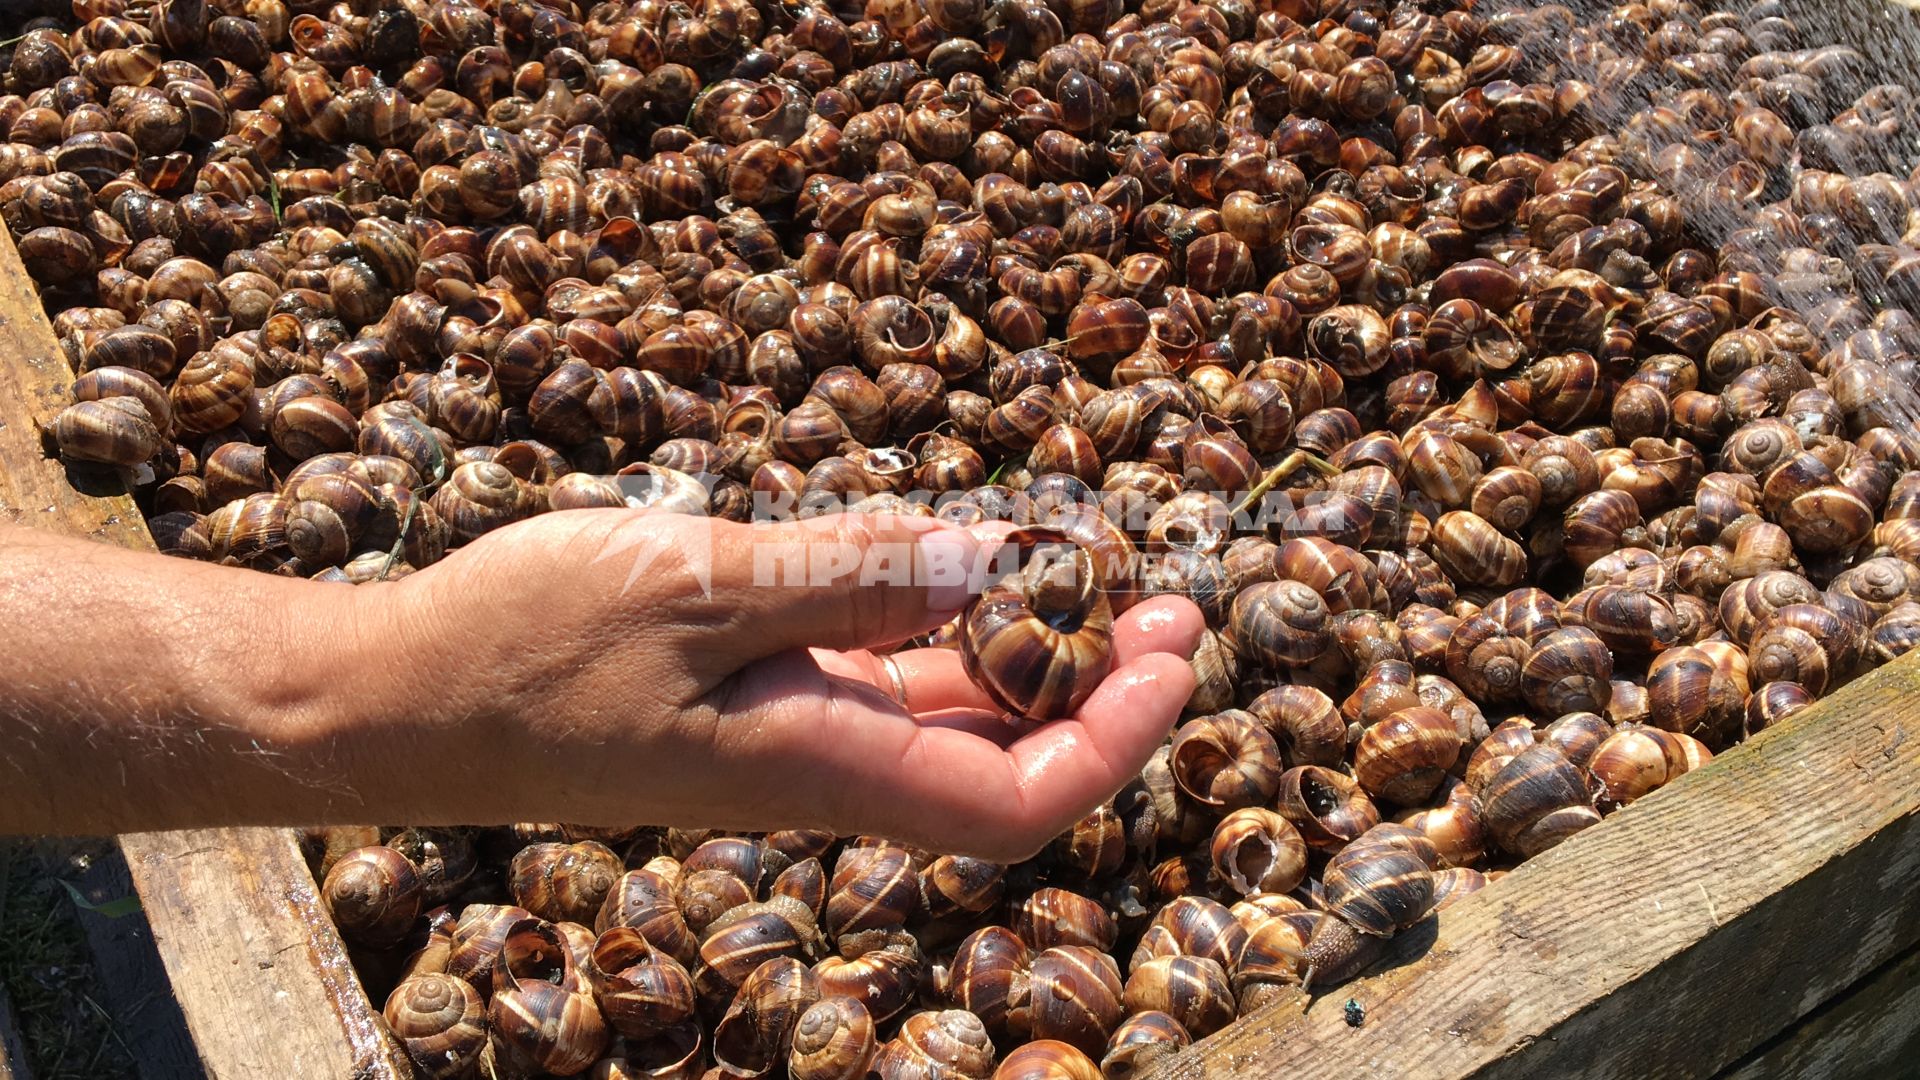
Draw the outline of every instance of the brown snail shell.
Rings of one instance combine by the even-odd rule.
[[[530,918],[509,928],[493,976],[494,986],[488,1009],[494,1052],[507,1062],[509,1068],[538,1069],[566,1076],[582,1072],[603,1054],[610,1036],[592,994],[585,990],[563,935],[553,924]]]
[[[746,1076],[763,1075],[788,1058],[799,1017],[819,999],[820,988],[813,975],[803,963],[788,956],[767,961],[749,975],[713,1031],[712,1050],[715,1061],[726,1069]]]
[[[1031,951],[1018,935],[1005,927],[987,926],[973,932],[960,943],[948,968],[946,998],[948,1002],[977,1016],[995,1036],[1007,1034],[1012,1009],[1023,1006],[1029,994]]]
[[[54,437],[63,455],[74,460],[126,466],[138,465],[155,457],[164,445],[165,432],[145,403],[132,396],[115,396],[92,400],[80,401],[59,413],[52,427]]]
[[[1133,968],[1126,982],[1125,1001],[1127,1010],[1136,1014],[1149,1011],[1164,1012],[1173,1017],[1185,1030],[1203,1037],[1221,1029],[1233,1020],[1236,1007],[1226,970],[1214,959],[1192,956],[1157,957]]]
[[[862,1080],[877,1049],[873,1020],[865,1008],[855,999],[839,996],[821,998],[802,1013],[793,1028],[788,1063],[789,1075],[795,1080]]]
[[[1183,792],[1205,805],[1230,810],[1269,802],[1282,772],[1279,746],[1261,723],[1250,713],[1235,710],[1187,721],[1175,735],[1169,761],[1175,781]]]
[[[1262,807],[1247,807],[1228,814],[1215,828],[1210,846],[1214,870],[1234,891],[1242,895],[1289,891],[1304,879],[1307,866],[1307,847],[1297,831],[1283,816]]]
[[[871,1074],[890,1080],[932,1075],[952,1076],[964,1080],[987,1080],[993,1073],[994,1048],[979,1018],[961,1009],[917,1013],[907,1018],[898,1035],[881,1046],[872,1061]]]
[[[548,921],[584,923],[592,921],[620,877],[622,863],[612,850],[593,840],[570,845],[553,843],[529,845],[516,854],[508,869],[508,885],[517,905]]]
[[[592,949],[593,969],[591,973],[599,1006],[609,1026],[617,1033],[628,1038],[643,1039],[655,1036],[692,1018],[696,997],[691,977],[677,960],[653,947],[637,929],[621,926],[609,929],[598,936]]]
[[[1026,1009],[1016,1009],[1009,1019],[1016,1031],[1024,1029],[1031,1038],[1063,1041],[1088,1053],[1098,1053],[1125,1014],[1121,999],[1122,982],[1117,964],[1107,953],[1084,946],[1060,946],[1037,953],[1031,961],[1029,998]]]
[[[1283,774],[1276,798],[1276,810],[1293,824],[1310,847],[1325,851],[1337,851],[1379,822],[1380,816],[1369,796],[1352,777],[1320,766],[1296,766]]]
[[[442,973],[429,973],[407,977],[390,993],[383,1010],[383,1017],[424,1077],[448,1078],[464,1076],[476,1065],[487,1045],[486,1007],[479,993],[464,980]]]
[[[402,853],[386,846],[372,846],[359,849],[336,862],[322,883],[321,896],[343,937],[350,941],[376,947],[395,944],[410,931],[421,909],[423,887],[415,867]]]
[[[1527,858],[1554,846],[1599,820],[1582,778],[1558,748],[1543,743],[1518,753],[1487,781],[1478,796],[1484,819],[1496,841],[1505,849]]]
[[[992,1075],[994,1080],[1097,1080],[1102,1074],[1091,1058],[1074,1047],[1058,1041],[1041,1040],[1024,1044],[1009,1052]]]
[[[1179,1021],[1167,1013],[1155,1010],[1134,1012],[1113,1032],[1100,1063],[1101,1074],[1109,1080],[1125,1080],[1149,1068],[1189,1045],[1192,1038]]]
[[[1056,530],[1029,527],[1009,535],[1008,542],[1024,554],[1039,546],[1043,557],[1030,559],[1019,572],[987,587],[962,618],[961,651],[969,676],[1003,707],[1016,716],[1043,721],[1072,715],[1112,668],[1112,612],[1100,584],[1091,554]],[[1058,544],[1072,544],[1062,557]]]
[[[1452,719],[1440,710],[1426,705],[1415,705],[1396,711],[1364,732],[1354,752],[1353,772],[1360,785],[1370,793],[1399,805],[1415,805],[1430,795],[1459,757],[1463,742]]]
[[[1386,937],[1423,919],[1431,908],[1433,885],[1431,867],[1415,852],[1387,843],[1368,843],[1365,837],[1335,855],[1324,872],[1328,910],[1364,933]]]

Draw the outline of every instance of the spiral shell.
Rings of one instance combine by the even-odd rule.
[[[443,973],[429,973],[407,977],[390,993],[383,1010],[384,1019],[424,1077],[449,1078],[463,1076],[474,1067],[487,1045],[486,1008],[479,993],[465,981]]]
[[[1024,552],[1040,547],[1040,557],[1030,559],[1019,572],[987,587],[962,619],[961,650],[969,676],[1010,713],[1035,720],[1051,720],[1072,714],[1088,698],[1112,666],[1112,610],[1102,590],[1092,555],[1058,530],[1031,528],[1010,534],[1008,543]],[[1071,544],[1062,555],[1059,544]]]

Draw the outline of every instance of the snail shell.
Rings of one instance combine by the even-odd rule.
[[[1235,710],[1187,721],[1176,734],[1168,760],[1175,781],[1183,792],[1207,806],[1230,810],[1267,803],[1277,788],[1282,770],[1279,746],[1261,723],[1251,713]]]
[[[962,1009],[917,1013],[907,1018],[896,1037],[881,1046],[872,1063],[871,1072],[885,1080],[924,1076],[949,1076],[961,1080],[986,1080],[993,1075],[994,1046],[979,1018]]]
[[[1134,1013],[1116,1029],[1110,1038],[1100,1065],[1101,1073],[1109,1080],[1126,1080],[1190,1045],[1191,1036],[1177,1019],[1165,1012],[1150,1010]]]
[[[541,918],[556,922],[590,923],[621,876],[622,861],[609,847],[591,840],[570,845],[554,843],[528,845],[516,854],[508,867],[508,886],[517,904]]]
[[[327,874],[320,891],[337,928],[349,941],[375,948],[396,944],[410,931],[421,909],[424,888],[414,865],[401,853],[389,847],[375,845],[358,849],[339,860]]]
[[[987,587],[962,618],[961,656],[970,678],[1013,715],[1044,722],[1073,714],[1111,670],[1113,614],[1100,584],[1092,554],[1055,530],[1031,527],[1009,534],[1008,543],[1025,553],[1039,545],[1071,544],[1063,558],[1058,547],[1031,560],[1018,572]]]
[[[583,1072],[605,1052],[610,1035],[592,994],[582,985],[572,952],[559,928],[540,919],[525,919],[509,929],[495,970],[488,1015],[493,1031],[495,1051],[513,1067],[570,1075]]]
[[[1429,844],[1420,852],[1383,833],[1405,827],[1383,824],[1338,852],[1329,862],[1323,875],[1328,909],[1367,935],[1387,936],[1424,918],[1432,904],[1432,861],[1422,855],[1433,850]],[[1424,845],[1424,837],[1414,834],[1413,845]]]
[[[793,1080],[863,1080],[877,1049],[873,1020],[861,1003],[849,997],[831,996],[820,999],[802,1013],[793,1028],[787,1069]]]
[[[1307,867],[1307,847],[1297,831],[1283,816],[1262,807],[1247,807],[1228,814],[1216,827],[1209,845],[1215,872],[1236,892],[1242,895],[1290,891],[1304,879]]]
[[[1019,936],[1005,927],[989,926],[975,931],[960,943],[949,966],[945,997],[950,1004],[978,1016],[991,1032],[1004,1037],[1008,1032],[1011,1009],[1023,1005],[1029,993],[1031,952]]]
[[[1226,970],[1212,958],[1189,956],[1157,957],[1135,966],[1128,978],[1125,989],[1126,1008],[1133,1013],[1156,1011],[1169,1014],[1188,1032],[1203,1037],[1221,1029],[1233,1020],[1236,1007]]]
[[[1060,946],[1034,955],[1030,971],[1030,990],[1026,1009],[1016,1008],[1009,1018],[1012,1028],[1039,1039],[1056,1039],[1089,1053],[1098,1053],[1125,1014],[1121,1001],[1123,987],[1117,963],[1106,953],[1084,946]]]
[[[1601,819],[1593,808],[1582,777],[1556,746],[1541,743],[1517,754],[1489,778],[1478,796],[1483,817],[1500,847],[1527,858],[1554,846]]]
[[[1101,1080],[1101,1071],[1088,1056],[1073,1046],[1057,1041],[1041,1040],[1022,1045],[1011,1051],[992,1074],[994,1080]]]
[[[592,952],[593,968],[592,975],[598,1001],[607,1022],[618,1034],[635,1039],[650,1038],[691,1018],[696,1004],[692,978],[680,963],[651,945],[639,931],[627,926],[609,928],[596,939]]]
[[[383,1016],[423,1076],[440,1080],[464,1076],[474,1067],[487,1045],[486,1008],[479,993],[467,981],[442,973],[414,975],[402,981],[386,1000]]]
[[[802,1014],[820,998],[820,985],[804,964],[788,956],[766,961],[747,978],[713,1032],[712,1045],[714,1060],[723,1067],[746,1076],[763,1075],[787,1057],[791,1049],[794,1030]]]

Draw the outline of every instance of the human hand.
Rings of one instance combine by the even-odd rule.
[[[1113,670],[1076,716],[1039,727],[1013,725],[969,679],[953,649],[916,649],[892,655],[900,687],[870,648],[898,642],[949,622],[971,595],[961,586],[925,583],[927,565],[967,565],[996,540],[992,526],[970,532],[923,518],[845,515],[791,523],[746,525],[686,516],[602,510],[548,514],[487,535],[425,572],[366,593],[374,608],[360,622],[385,642],[403,725],[386,716],[377,723],[427,744],[398,748],[396,762],[433,763],[408,771],[419,793],[408,820],[564,820],[582,824],[664,823],[739,829],[824,828],[845,835],[873,832],[926,847],[1010,861],[1026,857],[1136,775],[1177,718],[1194,685],[1188,663],[1204,622],[1191,602],[1166,597],[1142,603],[1116,619]],[[915,566],[914,584],[862,584],[858,567],[885,576],[886,559]],[[804,581],[767,583],[775,567],[809,567]]]

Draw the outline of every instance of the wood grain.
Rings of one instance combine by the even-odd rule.
[[[127,835],[119,840],[159,952],[209,1077],[408,1077],[412,1071],[354,977],[340,940],[326,918],[291,829],[239,829]],[[91,538],[137,550],[154,550],[151,537],[118,472],[65,466],[45,455],[39,431],[67,402],[72,375],[10,237],[0,228],[0,335],[11,354],[0,361],[0,520]]]
[[[318,1077],[399,1078],[413,1075],[367,1002],[300,855],[294,831],[273,827],[129,835],[121,840],[209,1077],[311,1076]]]
[[[1723,1080],[1844,1080],[1849,1077],[1902,1075],[1920,1055],[1920,947],[1895,959],[1767,1044],[1723,1076]]]
[[[1907,901],[1920,886],[1920,709],[1920,654],[1864,676],[1831,697],[1534,860],[1438,916],[1436,929],[1396,945],[1389,970],[1325,993],[1301,1015],[1259,1012],[1174,1059],[1155,1080],[1349,1076],[1522,1077],[1710,1076],[1920,939],[1920,906]],[[1352,998],[1366,1009],[1362,1027],[1345,1024],[1342,1004]]]
[[[141,1080],[194,1080],[205,1073],[153,939],[152,929],[141,911],[112,917],[76,904],[75,916],[94,962],[100,1004],[113,1023],[117,1038],[132,1053]],[[58,850],[86,847],[86,859],[67,857],[70,865],[85,864],[70,883],[93,905],[108,905],[137,893],[118,845],[82,841],[59,845]]]
[[[12,1008],[10,999],[4,987],[0,987],[0,1080],[33,1080],[27,1053]]]

